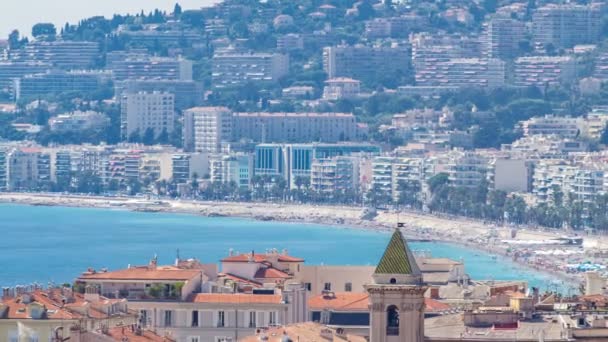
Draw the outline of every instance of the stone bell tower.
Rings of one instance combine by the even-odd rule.
[[[365,286],[369,294],[370,322],[370,342],[396,342],[400,341],[415,342],[424,342],[424,294],[427,289],[422,280],[422,274],[408,245],[401,232],[396,229],[372,277],[374,282]]]

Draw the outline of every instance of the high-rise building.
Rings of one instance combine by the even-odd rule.
[[[175,116],[174,95],[164,92],[140,92],[133,94],[123,94],[121,101],[121,131],[123,139],[126,140],[132,134],[138,134],[142,138],[145,134],[146,130],[152,129],[156,138],[165,132],[169,134],[173,132],[174,126]]]
[[[232,183],[241,188],[247,189],[250,185],[254,170],[253,165],[253,155],[247,154],[232,154],[230,155],[217,155],[211,158],[210,163],[210,179],[212,182],[225,183]]]
[[[101,51],[97,42],[61,40],[55,41],[35,41],[27,44],[21,49],[15,50],[11,50],[11,60],[27,62],[44,62],[65,70],[84,69],[91,69],[99,60]]]
[[[170,80],[158,78],[142,78],[138,79],[129,79],[122,81],[115,81],[115,97],[120,98],[123,93],[154,92],[167,92],[175,95],[175,106],[177,110],[181,110],[202,105],[203,99],[203,88],[202,83],[190,80]]]
[[[0,191],[5,191],[7,188],[7,172],[8,168],[7,161],[7,151],[4,149],[0,149]]]
[[[393,75],[400,74],[406,75],[410,69],[410,50],[409,46],[393,46],[389,47],[369,46],[349,46],[341,45],[339,46],[325,47],[323,50],[323,67],[329,78],[344,77],[348,77],[358,79],[368,79],[383,74]]]
[[[88,72],[80,71],[69,72],[54,70],[45,73],[29,75],[14,80],[13,87],[14,97],[16,100],[23,99],[36,99],[42,97],[47,97],[67,93],[75,93],[85,95],[90,94],[98,90],[107,78],[108,74],[97,72]]]
[[[192,80],[192,61],[181,58],[161,57],[153,57],[148,55],[136,54],[116,54],[112,58],[107,67],[112,73],[114,80],[138,79],[147,78],[157,78],[165,80],[178,80],[187,81]]]
[[[188,151],[216,153],[221,152],[222,143],[232,140],[232,113],[228,108],[222,107],[196,107],[188,109],[184,113],[184,132],[183,136],[184,142],[184,148]]]
[[[7,188],[11,191],[23,189],[41,189],[50,183],[51,170],[50,155],[34,148],[18,148],[9,152],[7,156]]]
[[[573,81],[577,74],[577,68],[576,61],[572,58],[568,56],[543,56],[541,57],[521,57],[516,59],[514,63],[513,82],[516,86],[536,86],[542,88],[549,86],[553,86],[568,83]]]
[[[330,198],[349,193],[353,194],[359,191],[359,165],[358,161],[355,157],[341,156],[330,158],[314,160],[311,166],[311,174],[310,185],[313,190]]]
[[[322,142],[333,143],[341,141],[353,141],[358,139],[358,129],[355,117],[349,113],[235,113],[233,121],[233,140],[237,141],[243,139],[259,142],[291,143],[302,142]]]
[[[505,79],[505,62],[498,59],[463,58],[461,59],[450,59],[446,61],[438,62],[431,66],[425,63],[429,67],[417,68],[415,77],[417,86],[465,87],[481,87],[494,88],[504,85]]]
[[[0,64],[0,91],[10,91],[13,86],[13,80],[27,75],[44,73],[48,70],[52,68],[51,64],[40,62],[29,62],[7,61],[2,61]]]
[[[519,50],[519,43],[525,39],[526,31],[526,27],[524,22],[515,19],[503,17],[493,17],[488,20],[485,29],[485,53],[487,57],[492,58],[506,59],[516,57]]]
[[[289,56],[284,54],[256,53],[242,53],[235,51],[221,51],[215,53],[212,59],[212,83],[215,88],[237,87],[245,85],[249,82],[268,82],[275,83],[283,76],[287,74],[289,67]]]
[[[582,5],[566,4],[549,4],[535,10],[532,17],[533,29],[533,39],[537,47],[544,47],[545,49],[549,46],[556,48],[569,48],[577,44],[590,43],[596,43],[600,36],[601,24],[601,9],[599,4]]]

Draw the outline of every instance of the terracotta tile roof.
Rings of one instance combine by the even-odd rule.
[[[278,304],[282,303],[281,295],[270,295],[248,294],[244,294],[238,293],[234,294],[214,293],[199,293],[189,298],[189,301],[196,303],[215,303],[238,304]]]
[[[243,342],[257,342],[262,340],[261,337],[262,335],[266,337],[265,341],[270,342],[284,342],[283,336],[287,335],[293,341],[315,341],[354,342],[364,342],[368,341],[364,337],[353,335],[336,335],[334,330],[329,329],[322,325],[310,322],[306,322],[280,327],[273,328],[262,332],[262,333],[255,336],[249,336],[238,341]]]
[[[255,287],[260,287],[264,284],[255,281],[236,276],[228,273],[226,274],[220,274],[222,273],[218,274],[218,277],[223,277],[234,281],[251,285]]]
[[[310,310],[323,310],[328,309],[336,311],[363,311],[367,312],[370,308],[368,306],[369,302],[367,293],[339,292],[332,295],[320,295],[309,298],[308,305]],[[426,312],[437,312],[449,310],[451,307],[447,304],[431,299],[425,297]]]
[[[250,254],[246,253],[244,254],[235,255],[224,258],[220,262],[249,262]],[[304,259],[282,254],[278,255],[278,261],[286,263],[293,262],[304,262]],[[253,262],[260,263],[267,261],[270,255],[264,254],[254,254],[252,260]]]
[[[271,267],[263,267],[259,269],[258,270],[254,276],[255,279],[287,279],[292,277],[288,274],[275,268]]]
[[[130,326],[125,326],[123,327],[119,327],[113,328],[108,331],[107,336],[111,337],[114,341],[123,341],[128,340],[128,342],[173,342],[174,340],[169,338],[158,335],[153,332],[145,330],[141,332],[141,335],[136,334],[131,328]]]
[[[188,281],[202,274],[202,270],[184,269],[180,269],[170,266],[160,266],[155,268],[146,266],[141,267],[137,266],[126,269],[108,272],[101,272],[97,273],[85,272],[78,279],[83,281],[90,280],[157,280],[180,281]]]

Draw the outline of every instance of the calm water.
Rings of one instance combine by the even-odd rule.
[[[377,263],[389,238],[389,234],[318,225],[253,221],[235,218],[210,218],[179,214],[143,213],[120,210],[48,207],[0,204],[0,285],[7,286],[37,282],[45,284],[50,281],[58,283],[71,281],[88,267],[116,269],[125,267],[129,264],[146,264],[154,254],[158,254],[160,263],[173,263],[178,248],[182,257],[195,257],[204,262],[215,262],[227,255],[230,248],[243,252],[252,250],[263,251],[269,248],[288,249],[291,255],[303,257],[310,264],[340,264],[365,265]],[[508,259],[499,257],[495,262],[490,255],[451,244],[437,243],[412,243],[412,249],[429,251],[433,256],[464,260],[467,272],[475,279],[494,279],[498,280],[527,279],[532,286],[555,289],[551,276],[522,268]]]

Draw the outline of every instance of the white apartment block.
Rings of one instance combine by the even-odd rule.
[[[311,176],[310,185],[312,189],[331,198],[338,194],[354,193],[358,191],[359,187],[359,159],[355,157],[337,156],[332,158],[318,159],[313,160],[311,167]]]
[[[350,46],[342,45],[340,46],[325,47],[323,50],[323,67],[329,78],[344,77],[349,77],[357,79],[363,79],[376,76],[383,73],[388,74],[405,73],[409,70],[410,54],[410,50],[408,46],[393,46],[389,47],[371,46]]]
[[[536,86],[543,89],[546,85],[553,86],[568,83],[573,81],[577,74],[577,69],[576,62],[572,57],[566,56],[537,56],[535,57],[521,57],[516,59],[514,63],[513,82],[517,86]]]
[[[106,127],[110,124],[110,119],[105,114],[92,111],[77,111],[58,115],[49,119],[48,122],[50,130],[58,132],[77,131],[82,131],[92,129],[98,129]]]
[[[214,54],[212,61],[212,83],[215,88],[220,88],[244,86],[249,82],[277,82],[280,78],[288,73],[289,65],[289,56],[285,54],[255,53],[241,53],[234,51],[225,51]]]
[[[550,44],[556,48],[568,48],[578,44],[591,43],[595,43],[599,38],[601,27],[601,5],[599,4],[581,5],[565,4],[561,5],[555,4],[549,4],[539,8],[534,11],[532,20],[533,26],[533,37],[534,43],[545,48]]]
[[[459,152],[450,156],[448,167],[449,182],[452,186],[461,187],[476,187],[488,178],[489,162],[488,158],[480,154],[469,152]]]
[[[184,148],[189,151],[215,153],[219,153],[222,147],[222,143],[232,140],[232,113],[227,107],[196,107],[184,111]]]
[[[142,137],[147,129],[152,129],[157,137],[165,131],[169,134],[174,131],[175,112],[174,95],[166,92],[140,92],[131,94],[123,94],[121,101],[121,132],[124,141],[133,133],[138,133]]]
[[[484,34],[485,34],[485,51],[486,57],[504,59],[516,56],[519,49],[519,43],[525,39],[526,31],[525,22],[506,17],[493,17],[487,21]]]
[[[225,183],[231,183],[241,188],[247,189],[250,186],[253,175],[254,167],[254,160],[253,155],[245,154],[235,154],[233,155],[216,155],[210,158],[210,179],[212,182]]]
[[[344,99],[355,98],[360,95],[361,89],[361,82],[350,78],[342,77],[330,79],[325,81],[325,86],[323,92],[323,100],[337,100]]]
[[[585,123],[582,118],[558,117],[550,115],[548,115],[541,117],[534,117],[528,120],[521,122],[522,127],[524,132],[524,136],[541,135],[556,135],[563,138],[572,139],[576,138],[580,136],[585,127]]]
[[[235,113],[233,124],[233,140],[239,140],[244,139],[259,142],[301,142],[305,143],[314,142],[321,142],[332,143],[342,141],[352,141],[357,140],[358,128],[354,115],[349,113]]]
[[[461,58],[434,63],[424,63],[422,67],[417,67],[415,77],[416,85],[423,86],[471,87],[495,88],[504,85],[505,81],[505,62],[499,59]]]
[[[427,169],[425,160],[421,158],[380,157],[376,157],[372,162],[372,188],[383,193],[388,194],[393,201],[398,201],[400,196],[400,183],[405,182],[416,182],[423,186],[427,178]]]
[[[606,126],[608,123],[608,108],[593,108],[591,112],[587,114],[585,122],[586,124],[586,132],[590,139],[599,139],[606,128]]]

